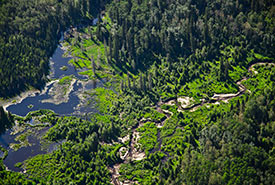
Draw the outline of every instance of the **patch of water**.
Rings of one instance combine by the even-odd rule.
[[[36,137],[28,136],[28,140],[31,146],[26,147],[22,147],[16,151],[10,149],[8,155],[4,161],[3,161],[6,166],[7,166],[9,170],[17,171],[21,171],[23,170],[14,166],[16,163],[24,161],[31,157],[32,157],[39,154],[44,154],[47,152],[42,150],[41,149],[40,143],[39,141]]]
[[[13,135],[11,135],[11,130],[9,130],[4,133],[5,134],[0,135],[0,145],[6,149],[9,149],[9,143],[15,142],[15,136]]]
[[[48,109],[52,110],[58,114],[65,115],[69,115],[74,113],[76,108],[80,101],[76,93],[79,89],[83,88],[81,83],[74,83],[73,89],[70,93],[68,102],[65,102],[57,105],[53,103],[45,102],[43,104],[43,100],[50,99],[52,95],[49,95],[49,91],[53,88],[54,83],[50,82],[41,93],[37,93],[33,96],[29,96],[24,99],[19,103],[10,105],[5,109],[12,113],[21,116],[25,116],[31,111],[42,109]],[[78,71],[71,65],[67,62],[72,58],[68,57],[63,57],[64,52],[59,45],[59,47],[56,50],[51,60],[51,72],[50,79],[60,79],[65,76],[74,75],[78,79],[83,80],[88,78],[87,76],[79,75]],[[92,89],[97,85],[93,86],[85,86],[85,90]],[[63,66],[67,66],[68,70],[64,71],[60,69]],[[28,105],[32,105],[31,107]]]
[[[64,50],[61,49],[61,45],[59,45],[56,50],[54,54],[50,60],[50,67],[51,69],[50,74],[50,78],[53,79],[57,79],[61,78],[65,76],[74,75],[76,78],[81,79],[87,79],[88,77],[83,75],[79,75],[78,71],[74,66],[69,64],[68,62],[73,58],[69,57],[64,57]],[[60,69],[64,66],[68,67],[67,68],[67,70],[64,70]]]
[[[32,126],[36,126],[35,125],[33,117],[28,123],[29,124]]]
[[[73,58],[69,57],[64,57],[64,51],[60,44],[53,55],[50,59],[50,66],[51,70],[50,73],[49,78],[53,80],[62,78],[65,76],[73,75],[76,79],[76,83],[73,84],[72,90],[69,94],[68,101],[58,104],[42,101],[53,98],[50,92],[54,87],[55,81],[49,82],[41,92],[33,94],[25,98],[18,103],[13,104],[7,107],[6,106],[6,110],[14,114],[21,116],[25,116],[31,111],[43,109],[49,109],[60,115],[79,115],[91,112],[98,112],[95,107],[93,102],[91,105],[86,106],[85,102],[79,98],[81,93],[82,92],[98,87],[103,87],[104,80],[98,81],[89,81],[83,84],[81,80],[88,80],[88,76],[81,75],[78,73],[82,70],[78,70],[67,62]],[[9,143],[19,143],[15,141],[16,135],[11,135],[11,129],[0,135],[0,145],[8,150],[8,155],[3,162],[10,170],[17,171],[22,171],[22,169],[14,167],[15,164],[23,161],[38,154],[44,154],[56,150],[61,143],[52,143],[46,150],[41,148],[39,136],[49,129],[49,126],[34,135],[28,136],[28,141],[30,144],[30,146],[22,147],[16,151],[15,151],[9,147]],[[32,118],[28,123],[32,126],[36,125],[35,122]],[[61,67],[66,66],[67,70],[62,70]],[[60,43],[63,39],[63,34],[60,41]],[[97,20],[93,23],[95,24]]]
[[[0,150],[0,157],[3,158],[4,154],[4,152]]]
[[[23,170],[14,166],[17,162],[22,162],[29,158],[39,154],[44,154],[48,152],[46,150],[42,150],[40,143],[40,139],[35,134],[40,135],[47,131],[50,127],[46,127],[42,129],[33,134],[34,135],[27,136],[28,144],[29,142],[30,146],[21,147],[20,149],[16,150],[16,151],[10,148],[9,145],[11,143],[18,143],[15,139],[18,134],[14,135],[11,135],[11,130],[8,130],[4,135],[3,133],[0,137],[0,145],[4,147],[4,148],[8,150],[8,155],[3,161],[6,167],[10,170],[16,171],[18,172]]]

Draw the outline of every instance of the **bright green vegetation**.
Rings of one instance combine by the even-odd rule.
[[[93,80],[97,79],[106,81],[103,87],[98,87],[85,94],[95,100],[98,113],[93,113],[80,118],[68,116],[59,117],[50,112],[43,111],[30,114],[21,120],[30,119],[37,114],[38,119],[48,120],[52,126],[43,138],[50,142],[56,142],[60,144],[57,149],[51,153],[34,157],[18,165],[27,170],[25,174],[5,171],[2,166],[0,177],[5,184],[16,179],[26,182],[31,180],[33,184],[73,183],[78,184],[109,184],[112,180],[112,174],[116,166],[119,173],[118,181],[145,184],[272,184],[275,177],[274,170],[275,94],[274,25],[275,21],[274,8],[271,1],[194,1],[138,0],[112,1],[106,8],[97,25],[78,29],[65,41],[73,58],[70,62],[78,68],[86,68],[81,74],[87,75]],[[179,107],[179,98],[191,101],[185,110]],[[121,147],[126,148],[121,154],[129,153],[125,160],[121,160],[119,152]],[[136,158],[137,154],[144,153],[145,157]],[[237,82],[242,84],[248,89],[241,89]],[[249,69],[254,63],[269,63],[256,65]],[[65,83],[70,77],[61,80]],[[124,141],[120,138],[130,136]],[[219,98],[212,98],[215,93]],[[231,93],[231,97],[225,96]]]
[[[19,135],[15,138],[15,141],[18,143],[12,143],[10,144],[10,148],[14,150],[15,151],[16,151],[22,147],[25,147],[30,145],[27,138],[31,133],[31,131],[29,130]]]
[[[17,124],[12,131],[11,135],[16,135],[15,139],[15,143],[10,143],[10,148],[16,151],[22,147],[26,147],[31,145],[28,140],[29,135],[30,136],[39,138],[40,130],[53,125],[58,119],[57,115],[53,112],[49,110],[37,110],[39,111],[34,111],[29,113],[27,116],[23,117],[15,116],[13,119],[14,122],[17,122]],[[52,143],[45,140],[40,141],[45,143]]]
[[[114,91],[104,88],[100,88],[100,87],[91,91],[89,95],[95,98],[93,101],[95,100],[97,103],[98,101],[97,108],[101,113],[108,113],[108,111],[113,104],[112,105],[113,100],[118,96],[114,93]]]
[[[245,81],[244,84],[252,93],[257,95],[261,95],[262,92],[258,89],[265,89],[272,88],[272,87],[274,84],[267,82],[273,81],[274,83],[275,78],[274,73],[275,75],[275,69],[274,65],[270,65],[266,64],[267,65],[258,65],[254,66],[253,74],[252,74],[251,78]]]
[[[25,162],[24,165],[28,172],[28,176],[34,179],[40,179],[41,184],[47,181],[65,183],[73,182],[77,184],[86,184],[90,182],[96,182],[102,184],[109,184],[110,173],[107,168],[110,165],[119,161],[120,160],[117,155],[117,151],[119,148],[115,145],[112,146],[100,144],[100,142],[108,142],[112,139],[116,138],[118,134],[118,131],[111,120],[107,120],[99,115],[95,115],[95,117],[90,117],[91,121],[88,121],[73,117],[68,117],[60,118],[54,126],[50,129],[45,137],[52,141],[61,141],[65,139],[67,141],[60,145],[58,150],[46,155],[39,155]],[[79,172],[75,171],[79,168]]]
[[[159,112],[154,109],[150,108],[149,107],[146,111],[146,112],[143,117],[146,119],[152,120],[152,121],[156,122],[160,122],[166,119],[166,116],[162,113]]]
[[[73,76],[64,76],[63,78],[59,80],[58,84],[61,85],[66,85],[70,84],[73,78]]]
[[[56,91],[60,91],[64,93],[62,94],[66,95],[68,92],[70,88],[73,83],[74,77],[74,75],[69,75],[71,76],[65,76],[62,78],[58,80],[58,85],[60,85],[56,88],[59,89]]]
[[[153,123],[148,122],[143,126],[138,128],[137,130],[140,134],[139,144],[140,142],[142,146],[141,148],[143,152],[144,150],[147,155],[150,149],[151,150],[155,148],[157,143],[157,128],[155,124]]]
[[[0,147],[0,151],[4,153],[3,154],[0,158],[0,160],[5,159],[7,157],[8,153],[8,151],[4,148],[1,146]]]
[[[73,44],[69,51],[74,58],[70,61],[76,68],[87,68],[84,72],[79,73],[83,75],[87,75],[91,78],[115,78],[113,77],[119,78],[119,76],[114,76],[115,72],[118,73],[127,71],[127,69],[121,69],[125,66],[116,66],[116,63],[109,63],[109,59],[107,58],[108,46],[99,40],[96,36],[99,28],[94,26],[88,26],[87,28],[79,29],[77,33],[74,33],[78,36],[67,39],[67,43],[64,44],[68,46],[68,45]],[[99,25],[104,26],[105,31],[108,31],[110,28],[110,19],[107,14]],[[81,38],[81,42],[78,42],[80,38]]]
[[[62,66],[60,69],[64,71],[68,70],[68,67],[66,66]]]
[[[273,80],[265,80],[266,87],[256,86],[255,93],[249,94],[234,98],[227,103],[223,103],[215,105],[205,105],[199,108],[194,112],[187,111],[182,113],[176,113],[175,109],[171,106],[162,107],[175,113],[165,123],[163,127],[159,128],[160,134],[158,141],[161,142],[161,147],[158,152],[147,154],[145,160],[124,164],[120,167],[121,180],[138,180],[141,184],[152,183],[161,184],[185,182],[188,184],[204,184],[205,181],[215,184],[225,184],[229,183],[236,184],[243,184],[243,182],[250,184],[258,183],[262,177],[265,184],[271,183],[274,176],[270,161],[274,160],[272,139],[273,135],[274,118],[274,102],[275,92]],[[148,123],[137,129],[142,131],[140,142],[144,151],[150,151],[156,145],[156,126],[152,123]],[[151,161],[152,156],[156,157],[161,153],[164,159],[157,159],[155,163]],[[265,176],[257,175],[265,168]],[[267,70],[260,75],[271,71]],[[257,158],[257,165],[254,163]],[[152,134],[146,134],[148,131]]]
[[[29,109],[33,108],[33,106],[34,105],[30,104],[28,106]]]
[[[154,172],[151,170],[159,171],[159,165],[166,156],[165,154],[158,152],[155,153],[150,155],[147,158],[142,161],[133,161],[132,163],[124,164],[121,165],[120,171],[121,177],[120,175],[120,180],[127,179],[133,179],[134,181],[143,182],[145,183],[143,184],[151,184],[158,179],[158,178]]]

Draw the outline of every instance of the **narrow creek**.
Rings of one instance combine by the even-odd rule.
[[[202,103],[192,105],[188,107],[184,108],[179,105],[178,106],[178,110],[176,110],[180,112],[183,111],[189,111],[193,112],[194,111],[198,108],[208,103],[211,104],[215,104],[216,102],[223,101],[227,101],[235,97],[241,96],[243,94],[247,91],[247,88],[241,83],[244,81],[250,78],[245,76],[240,80],[235,83],[237,84],[239,89],[237,93],[233,94],[214,94],[208,101],[200,102]],[[124,159],[122,163],[115,164],[114,166],[110,167],[110,171],[112,175],[112,183],[116,185],[119,184],[124,184],[124,182],[120,182],[119,179],[120,173],[119,175],[120,166],[121,164],[126,163],[133,160],[132,152],[133,152],[135,148],[133,144],[133,138],[134,137],[130,138],[130,147],[129,152],[127,155],[126,159]],[[172,101],[176,102],[176,98],[172,98],[164,102],[160,99],[158,103],[156,105],[156,111],[157,111],[166,115],[166,118],[159,124],[155,122],[158,127],[161,128],[163,127],[166,120],[171,118],[170,117],[174,114],[173,113],[167,110],[162,109],[160,106],[164,104],[169,105],[173,105]],[[258,62],[253,64],[252,64],[248,67],[248,71],[251,75],[252,74],[254,66],[259,65],[271,65],[275,66],[275,62]],[[161,150],[162,140],[163,139],[160,135],[160,131],[158,131],[157,138],[157,139],[158,146],[149,152],[153,153]],[[131,129],[133,133],[133,135],[137,133],[136,129],[141,125],[140,122],[139,124],[135,126]],[[130,183],[127,182],[126,184],[133,184],[137,183],[130,180],[129,181]],[[171,136],[175,133],[177,128],[180,128],[177,126],[174,131],[170,136]],[[167,160],[167,156],[166,158],[162,159],[163,162]],[[169,153],[165,152],[164,153],[169,157]],[[145,158],[145,156],[142,157]]]

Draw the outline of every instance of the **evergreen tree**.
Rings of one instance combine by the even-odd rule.
[[[220,58],[219,73],[219,79],[220,81],[224,81],[225,79],[224,78],[225,74],[225,70],[224,59],[222,58]]]
[[[6,129],[10,127],[11,127],[11,126],[13,122],[13,117],[10,113],[10,112],[8,113],[7,114],[2,106],[0,106],[0,134],[4,132],[5,132]]]
[[[105,55],[107,59],[107,62],[110,63],[109,58],[109,56],[107,48],[106,38],[104,36],[104,49]]]
[[[152,77],[151,73],[149,73],[148,78],[148,89],[151,90],[152,90]]]
[[[121,91],[124,92],[124,82],[125,81],[121,80],[120,87]]]
[[[113,56],[116,62],[118,62],[119,50],[119,41],[117,33],[114,37],[113,44],[113,52],[112,56]]]
[[[109,62],[112,62],[112,57],[113,59],[112,52],[112,37],[110,36],[108,40],[109,42],[109,54],[108,52],[109,58]]]

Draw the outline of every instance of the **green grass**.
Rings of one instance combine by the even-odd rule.
[[[133,161],[130,163],[125,163],[121,165],[120,170],[119,172],[121,176],[120,175],[119,179],[121,182],[128,179],[128,180],[137,181],[141,184],[151,184],[153,180],[154,176],[153,171],[152,169],[156,170],[160,170],[159,167],[159,163],[161,163],[161,159],[162,159],[166,156],[164,153],[160,152],[155,152],[154,154],[150,154],[146,159],[139,161]]]
[[[148,109],[144,115],[144,118],[147,119],[149,118],[150,119],[155,122],[159,122],[163,121],[166,117],[165,115],[166,114],[160,113],[154,109],[150,108],[149,111]]]
[[[58,84],[61,85],[69,85],[71,82],[73,78],[73,77],[71,74],[70,76],[66,76],[59,80]]]
[[[3,155],[4,156],[0,157],[0,159],[4,159],[3,160],[7,157],[8,153],[8,150],[4,148],[0,145],[0,151],[4,152],[3,153]]]
[[[138,128],[137,130],[140,134],[140,138],[138,142],[141,144],[141,148],[147,155],[150,150],[154,149],[157,143],[157,128],[155,124],[156,123],[148,122],[143,125],[143,126]]]
[[[259,60],[274,60],[274,58],[266,57],[258,53],[254,53],[255,58]]]
[[[66,66],[62,66],[60,69],[64,71],[68,70],[68,67]]]
[[[75,37],[71,38],[64,42],[65,45],[69,46],[69,51],[75,58],[68,61],[78,69],[82,69],[84,68],[86,69],[78,74],[89,76],[90,79],[108,79],[114,81],[116,83],[122,80],[126,81],[128,75],[122,74],[127,72],[129,68],[130,64],[126,63],[122,65],[118,62],[112,61],[108,63],[107,57],[105,51],[104,44],[96,38],[96,32],[97,26],[90,26],[79,31],[80,38],[77,42]],[[107,14],[103,19],[103,23],[109,31],[111,27],[111,20]],[[96,66],[95,73],[94,75],[93,68],[91,59],[93,58]],[[83,33],[84,34],[92,35],[93,39],[82,37]],[[105,50],[109,51],[108,45]]]
[[[11,143],[10,146],[14,151],[16,151],[22,147],[30,146],[30,142],[29,144],[27,137],[31,134],[31,131],[29,130],[25,132],[24,132],[16,137],[15,140],[16,141],[20,143]]]
[[[229,77],[235,82],[236,82],[242,79],[243,77],[248,75],[248,71],[247,69],[243,67],[237,66],[236,67],[232,66],[233,69],[231,70],[229,70]]]
[[[108,89],[102,88],[104,87],[100,87],[93,90],[93,91],[89,93],[91,97],[94,97],[97,103],[98,110],[101,112],[107,112],[112,105],[113,105],[113,101],[117,96],[114,92],[114,91]]]
[[[253,93],[255,93],[259,95],[260,89],[265,89],[272,86],[274,84],[275,70],[275,66],[265,65],[259,65],[254,67],[255,71],[257,71],[257,73],[254,73],[252,77],[242,83]]]

